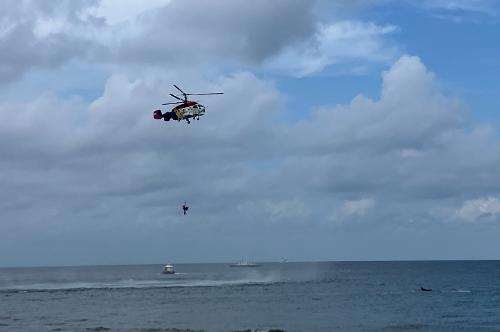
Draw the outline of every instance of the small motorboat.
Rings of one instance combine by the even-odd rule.
[[[242,261],[228,265],[231,267],[257,267],[261,266],[259,264],[246,261]]]
[[[173,265],[168,264],[166,265],[165,265],[163,270],[162,273],[165,274],[175,274],[175,271]]]
[[[427,288],[421,287],[421,289],[420,290],[424,292],[429,292],[433,290],[429,288]]]

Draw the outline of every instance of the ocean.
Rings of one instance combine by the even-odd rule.
[[[174,264],[177,273],[173,275],[162,275],[162,265],[100,266],[29,268],[0,268],[0,331],[270,331],[274,330],[291,331],[500,331],[500,261],[415,261],[410,262],[322,262],[300,263],[266,263],[254,268],[233,268],[226,264]],[[421,292],[421,287],[433,289],[429,292]]]

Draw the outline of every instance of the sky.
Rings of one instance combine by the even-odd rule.
[[[500,56],[500,2],[492,0],[425,0],[420,2],[388,0],[273,0],[158,0],[145,2],[129,0],[3,0],[0,9],[0,266],[35,266],[201,262],[270,261],[391,260],[464,259],[500,259],[500,140],[499,136]],[[151,115],[176,92],[173,83],[190,92],[224,91],[221,96],[201,96],[197,100],[208,108],[205,117],[192,123],[155,121]],[[184,217],[181,206],[186,200],[191,209]]]

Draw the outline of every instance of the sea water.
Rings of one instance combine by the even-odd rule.
[[[268,263],[252,268],[233,268],[226,264],[175,264],[176,275],[161,274],[163,265],[103,266],[34,268],[0,268],[0,330],[5,331],[206,331],[267,331],[271,330],[300,331],[500,331],[500,261],[420,261],[416,262],[332,262],[310,263]],[[432,292],[421,292],[420,287],[431,288]]]

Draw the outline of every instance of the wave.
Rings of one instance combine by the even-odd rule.
[[[388,331],[386,332],[393,331],[417,331],[428,330],[429,326],[424,324],[413,324],[409,323],[411,324],[400,324],[388,325],[382,328],[382,331]]]
[[[134,332],[138,331],[143,332],[204,332],[204,330],[179,329],[177,328],[144,328],[140,329],[132,329],[127,331]],[[280,329],[247,329],[245,330],[236,330],[231,332],[287,332]],[[85,331],[111,331],[114,329],[101,326],[94,328],[86,328]]]
[[[109,282],[77,282],[39,283],[12,285],[0,287],[0,292],[19,292],[42,291],[75,290],[110,289],[133,289],[166,288],[201,287],[243,286],[262,285],[280,283],[279,281],[259,280],[193,280],[189,281],[171,280],[139,280],[128,279]]]

